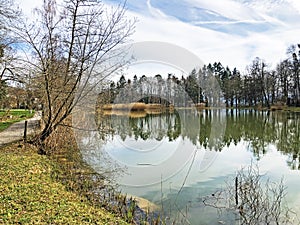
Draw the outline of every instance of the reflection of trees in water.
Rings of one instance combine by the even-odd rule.
[[[213,149],[221,151],[223,147],[232,144],[236,145],[243,140],[249,142],[249,148],[258,159],[266,153],[268,144],[274,144],[279,151],[289,156],[288,164],[293,169],[300,169],[300,149],[299,145],[300,141],[300,115],[295,113],[279,112],[266,112],[251,110],[229,110],[225,111],[211,110],[204,110],[200,113],[196,113],[192,110],[179,110],[172,113],[165,113],[157,115],[146,114],[146,116],[137,118],[131,118],[127,116],[110,116],[103,119],[97,125],[107,132],[104,136],[108,133],[112,136],[118,134],[124,140],[128,137],[132,137],[136,140],[143,139],[141,140],[154,139],[159,141],[166,137],[171,141],[176,139],[180,136],[184,139],[188,139],[195,145],[201,146],[207,149]],[[221,117],[226,118],[226,129],[223,136],[211,135],[213,123],[218,123]]]
[[[292,114],[288,114],[278,115],[281,117],[280,120],[282,122],[277,125],[282,129],[280,129],[280,133],[278,135],[278,139],[277,148],[281,151],[289,156],[288,163],[289,166],[293,169],[300,169],[300,163],[299,165],[300,157],[300,115],[298,114],[294,114],[290,113]]]
[[[232,143],[236,144],[242,140],[249,141],[251,150],[257,158],[266,153],[266,148],[268,144],[275,142],[276,138],[276,130],[273,116],[265,112],[260,112],[252,110],[247,110],[243,111],[227,111],[227,124],[224,141],[227,146],[228,146]]]
[[[277,150],[289,156],[288,164],[293,169],[300,169],[299,163],[300,155],[300,149],[299,145],[300,141],[300,115],[295,113],[279,112],[262,112],[251,110],[247,110],[243,111],[239,111],[227,112],[227,125],[224,137],[224,141],[227,146],[232,143],[237,144],[239,141],[244,140],[250,143],[250,148],[253,153],[258,159],[267,152],[266,146],[273,143],[277,148]]]
[[[174,113],[150,114],[147,114],[143,117],[130,117],[130,113],[128,116],[123,116],[113,115],[102,118],[100,122],[98,120],[98,126],[102,137],[108,134],[113,137],[115,135],[119,135],[124,142],[127,137],[133,138],[136,140],[143,139],[141,140],[154,139],[160,142],[164,137],[168,137],[169,141],[172,141],[178,138],[181,133],[181,122],[179,114],[175,111]]]

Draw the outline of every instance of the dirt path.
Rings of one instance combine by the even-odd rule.
[[[0,147],[1,147],[7,144],[15,141],[22,140],[24,135],[25,121],[25,120],[13,124],[8,128],[0,133]],[[33,134],[37,129],[39,125],[39,121],[41,117],[41,112],[36,112],[33,118],[26,120],[28,121],[27,130],[27,135]]]

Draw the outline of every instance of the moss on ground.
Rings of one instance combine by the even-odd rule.
[[[56,178],[61,172],[57,163],[52,161],[46,156],[38,155],[33,147],[27,146],[26,149],[22,146],[16,144],[0,149],[0,224],[128,224],[121,219],[101,208],[93,205],[85,198],[78,195],[77,193],[70,191],[60,182]]]

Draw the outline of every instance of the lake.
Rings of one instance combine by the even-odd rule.
[[[283,179],[287,194],[285,202],[294,212],[300,215],[300,191],[299,187],[300,179],[300,114],[296,113],[276,111],[276,112],[249,110],[206,110],[198,111],[194,109],[178,109],[171,113],[139,112],[118,112],[100,116],[96,123],[98,130],[81,136],[80,142],[84,160],[101,174],[110,170],[116,183],[120,184],[122,192],[141,197],[150,201],[161,207],[170,220],[175,218],[178,224],[232,224],[235,218],[231,215],[203,204],[203,198],[213,195],[216,191],[226,187],[227,183],[233,183],[238,170],[246,168],[250,165],[257,165],[265,180],[270,179],[271,182],[279,182]]]

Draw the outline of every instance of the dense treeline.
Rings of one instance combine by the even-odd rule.
[[[125,102],[131,99],[130,94],[134,89],[135,97],[140,94],[141,98],[138,100],[147,103],[160,103],[161,99],[154,96],[160,96],[164,93],[168,93],[167,100],[171,103],[175,102],[182,106],[187,106],[191,104],[191,100],[194,104],[201,103],[211,104],[209,97],[205,92],[205,86],[208,83],[203,81],[210,75],[216,78],[222,91],[222,95],[220,95],[220,100],[224,102],[227,107],[253,106],[269,107],[272,105],[277,105],[300,106],[300,85],[299,81],[300,65],[300,45],[292,45],[288,50],[288,58],[277,64],[276,69],[271,69],[265,61],[257,57],[253,60],[251,64],[247,66],[246,70],[243,74],[235,68],[232,70],[228,67],[223,66],[221,62],[205,65],[198,70],[194,69],[188,76],[179,78],[174,74],[168,74],[167,78],[163,80],[162,75],[158,74],[153,79],[144,75],[138,78],[136,75],[131,79],[126,80],[124,75],[121,76],[118,82],[111,81],[109,86],[102,93],[108,101],[113,102],[115,97],[120,94],[120,90],[125,88],[127,90],[122,92]],[[188,99],[182,94],[177,94],[182,90],[176,90],[177,88],[184,90],[188,96]],[[142,98],[144,93],[149,96]]]

